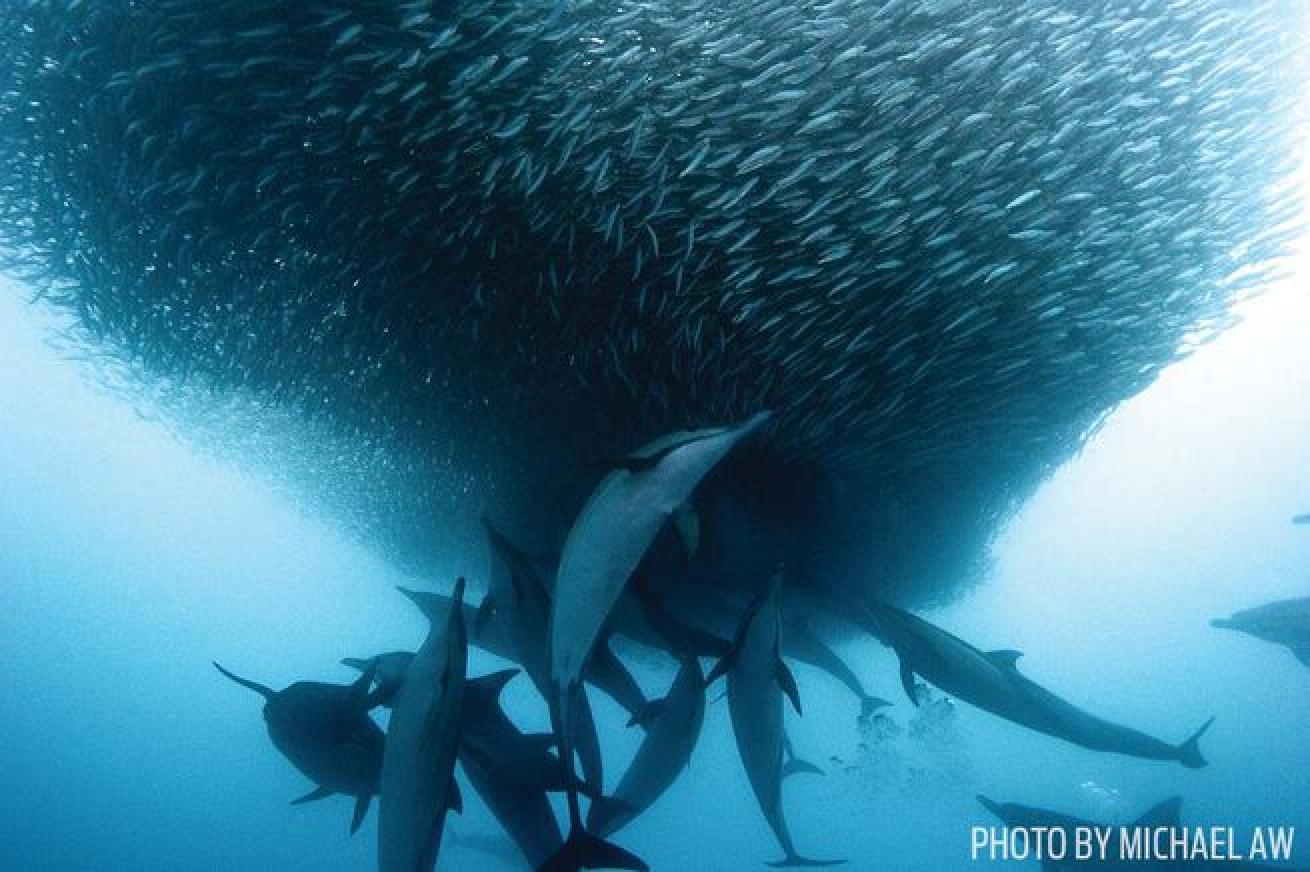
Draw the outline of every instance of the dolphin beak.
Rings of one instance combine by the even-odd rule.
[[[1212,627],[1227,629],[1238,629],[1232,619],[1213,619],[1210,623]]]
[[[1003,820],[1000,805],[992,800],[980,794],[975,796],[981,805],[994,815]]]

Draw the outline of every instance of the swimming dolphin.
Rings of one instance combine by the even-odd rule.
[[[720,674],[726,674],[730,713],[739,752],[751,786],[764,815],[785,853],[784,859],[768,864],[777,867],[818,866],[836,865],[845,861],[816,861],[800,855],[793,844],[782,809],[781,794],[784,755],[783,696],[788,696],[799,713],[800,707],[795,682],[780,655],[781,622],[780,603],[781,575],[774,575],[767,590],[747,608],[731,653],[716,666],[707,680],[711,681]]]
[[[406,671],[414,655],[410,652],[394,651],[380,654],[368,659],[354,658],[345,658],[341,660],[342,665],[364,672],[372,670],[374,685],[373,697],[379,705],[390,707],[393,698],[403,680]]]
[[[275,691],[263,685],[237,676],[214,661],[215,668],[227,678],[261,695],[266,700],[263,711],[269,735],[275,747],[303,774],[318,785],[316,789],[292,802],[297,805],[337,794],[353,795],[355,803],[350,829],[352,835],[358,830],[378,789],[383,757],[384,735],[367,713],[377,702],[369,693],[373,673],[367,671],[353,684],[346,686],[306,681],[296,682],[281,691]]]
[[[526,554],[509,542],[485,517],[483,523],[490,550],[490,596],[494,604],[494,615],[513,648],[514,660],[522,665],[530,680],[545,700],[551,700],[548,637],[551,608],[551,595],[543,578]],[[603,783],[602,759],[598,734],[585,693],[571,695],[570,722],[573,726],[573,742],[580,759],[585,780],[599,790]]]
[[[1178,869],[1207,868],[1245,870],[1284,868],[1267,866],[1245,860],[1167,860],[1151,861],[1120,858],[1112,847],[1109,857],[1075,861],[1070,850],[1064,860],[1044,859],[1041,863],[1042,872],[1075,872],[1082,869],[1159,868]],[[1068,844],[1074,844],[1073,831],[1080,827],[1105,829],[1111,826],[1052,811],[1014,803],[999,803],[978,794],[977,799],[984,807],[1009,827],[1035,828],[1040,827],[1063,830]],[[1182,801],[1180,797],[1172,797],[1158,803],[1126,826],[1130,829],[1139,828],[1160,828],[1177,829],[1181,827],[1180,811]]]
[[[1310,513],[1295,515],[1292,519],[1292,523],[1298,525],[1310,525]]]
[[[643,719],[646,733],[641,745],[610,799],[595,800],[590,807],[587,822],[588,829],[601,836],[606,836],[620,829],[652,805],[667,790],[686,767],[701,731],[705,709],[705,695],[703,674],[697,658],[693,654],[683,657],[682,664],[666,696],[649,707]]]
[[[658,439],[635,452],[626,466],[611,471],[590,496],[566,538],[556,579],[550,629],[552,679],[562,693],[576,686],[610,613],[652,541],[675,511],[685,504],[700,480],[739,442],[763,426],[770,416],[766,411],[737,426],[676,433]]]
[[[554,738],[549,734],[523,734],[504,713],[499,703],[501,690],[519,671],[511,669],[470,680],[466,686],[459,760],[466,777],[530,865],[535,868],[553,854],[563,842],[556,817],[547,797],[547,790],[563,790],[563,768],[549,750]]]
[[[1174,746],[1135,730],[1091,715],[1020,674],[1015,661],[1022,655],[1016,650],[982,651],[946,631],[902,609],[883,604],[870,606],[863,614],[870,618],[868,630],[895,651],[900,661],[901,680],[908,698],[918,704],[913,682],[916,674],[940,689],[979,708],[1029,728],[1086,748],[1148,759],[1175,761],[1191,769],[1207,766],[1199,748],[1199,740],[1215,719],[1211,718],[1185,742]]]
[[[1210,622],[1215,627],[1236,630],[1269,642],[1285,646],[1305,665],[1310,667],[1310,596],[1272,602],[1265,605],[1237,612],[1227,619],[1216,619]]]
[[[444,621],[432,620],[427,638],[416,653],[393,700],[393,709],[387,733],[381,778],[378,843],[380,872],[431,872],[436,864],[447,807],[458,803],[458,789],[454,786],[453,773],[458,748],[460,720],[467,665],[467,644],[463,612],[464,578],[457,580],[451,608]]]

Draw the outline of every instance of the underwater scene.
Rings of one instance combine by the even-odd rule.
[[[1310,6],[1298,0],[460,0],[2,0],[0,7],[0,798],[0,870],[719,870],[832,867],[855,870],[1310,869],[1310,153]]]

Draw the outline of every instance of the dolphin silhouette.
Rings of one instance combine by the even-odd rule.
[[[714,668],[706,681],[713,681],[719,674],[726,674],[730,715],[739,752],[751,786],[762,812],[784,851],[784,859],[768,864],[775,867],[832,866],[845,861],[818,861],[800,855],[793,843],[783,812],[781,798],[784,756],[783,697],[787,696],[799,714],[800,703],[795,681],[780,655],[781,632],[780,601],[781,577],[779,573],[771,579],[768,589],[748,607],[730,654]]]
[[[384,746],[384,734],[367,713],[377,702],[368,692],[374,675],[367,669],[354,684],[346,686],[306,681],[297,682],[280,691],[238,676],[214,661],[215,668],[230,680],[259,694],[265,699],[263,711],[269,735],[275,747],[301,772],[316,784],[317,788],[292,802],[297,805],[339,794],[353,796],[356,801],[349,831],[354,835],[367,813],[373,795],[378,793]]]
[[[380,786],[378,849],[380,872],[430,872],[435,868],[447,809],[460,804],[453,774],[458,747],[460,720],[467,664],[467,644],[463,616],[464,578],[456,582],[451,608],[444,621],[432,620],[427,638],[412,659],[393,700],[393,709],[387,731]]]
[[[1207,766],[1199,748],[1199,740],[1215,719],[1211,718],[1182,744],[1172,745],[1133,729],[1091,715],[1022,675],[1017,668],[1018,651],[1004,650],[984,652],[944,630],[904,610],[883,604],[870,606],[860,613],[868,617],[868,630],[895,651],[900,661],[901,679],[908,698],[918,705],[913,683],[916,673],[942,690],[984,710],[1024,726],[1089,749],[1150,759],[1176,761],[1191,769]]]

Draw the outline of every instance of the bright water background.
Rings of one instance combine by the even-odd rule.
[[[899,701],[891,716],[902,732],[883,737],[856,729],[854,700],[825,676],[797,667],[808,716],[790,727],[800,751],[829,772],[788,782],[784,799],[800,849],[817,857],[849,857],[851,870],[969,870],[969,826],[994,823],[972,798],[977,793],[1124,823],[1167,794],[1183,795],[1185,823],[1298,826],[1296,858],[1310,866],[1310,673],[1282,649],[1208,626],[1209,619],[1273,599],[1310,594],[1310,530],[1288,522],[1310,504],[1310,273],[1300,261],[1285,286],[1244,308],[1247,322],[1185,362],[1115,413],[1082,455],[1055,476],[998,538],[988,583],[932,618],[983,648],[1021,648],[1023,671],[1097,713],[1179,741],[1213,713],[1219,720],[1201,745],[1213,765],[1201,771],[1087,752],[967,709],[940,720],[916,715],[900,694],[893,657],[873,642],[844,649],[874,692]],[[353,677],[336,660],[420,643],[424,623],[392,585],[444,586],[450,579],[408,579],[242,470],[204,458],[93,384],[88,368],[45,343],[56,320],[20,303],[21,289],[0,283],[0,850],[0,870],[365,870],[373,863],[375,810],[357,838],[348,838],[349,799],[288,807],[309,785],[270,747],[256,697],[217,676],[209,659],[276,687],[304,678],[344,682]],[[690,771],[661,802],[618,839],[662,870],[754,869],[779,855],[741,772],[724,703],[713,704]],[[441,869],[502,869],[473,845],[496,833],[495,823],[467,789],[468,809],[451,821]],[[608,700],[593,694],[601,722],[612,724],[607,774],[615,780],[637,739]],[[522,678],[507,697],[526,725],[545,726]],[[650,670],[639,675],[652,693],[671,676]],[[473,673],[503,665],[475,653]]]

